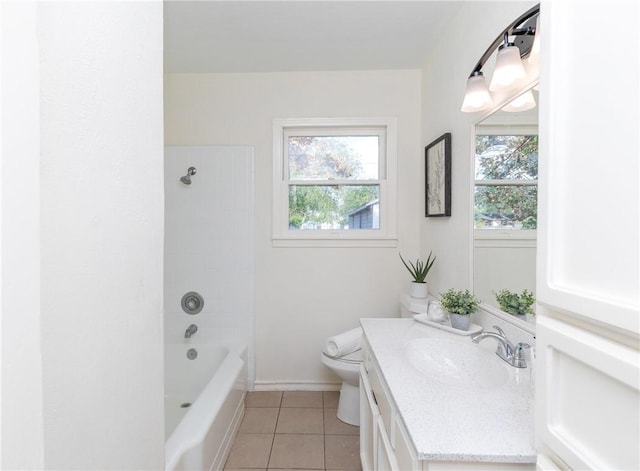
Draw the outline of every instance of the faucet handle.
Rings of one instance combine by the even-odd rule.
[[[499,327],[499,326],[495,325],[493,327],[502,337],[506,338],[505,332]]]
[[[521,368],[526,368],[527,366],[524,354],[524,350],[531,347],[528,343],[520,342],[515,345],[513,357],[513,366]]]

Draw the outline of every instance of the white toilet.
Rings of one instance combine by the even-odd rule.
[[[362,353],[360,349],[335,359],[322,352],[320,361],[338,375],[343,382],[341,387],[337,415],[338,419],[344,422],[352,425],[359,426],[360,422],[359,397],[359,367],[363,360]]]
[[[360,364],[363,360],[362,353],[358,344],[358,349],[341,356],[329,356],[324,352],[320,355],[320,359],[325,366],[332,369],[334,373],[338,375],[342,381],[342,386],[340,389],[340,400],[338,403],[338,418],[348,424],[360,426]],[[400,317],[412,317],[416,314],[422,314],[426,312],[429,305],[429,300],[413,298],[407,294],[400,295]]]
[[[336,357],[329,356],[323,351],[321,355],[321,361],[325,365],[340,377],[343,382],[341,388],[337,416],[342,421],[352,425],[359,426],[360,422],[359,413],[359,400],[360,396],[359,391],[359,367],[363,360],[362,351],[358,348],[357,350],[342,356]],[[411,318],[414,314],[427,313],[428,301],[425,299],[420,299],[412,298],[408,295],[401,295],[400,309],[401,317]]]

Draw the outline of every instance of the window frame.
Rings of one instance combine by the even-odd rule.
[[[278,247],[397,247],[396,220],[397,182],[397,117],[382,117],[380,118],[278,118],[273,120],[273,170],[272,245]],[[379,157],[379,174],[377,180],[331,180],[330,184],[365,185],[379,185],[380,229],[334,230],[289,230],[289,187],[294,184],[309,185],[326,185],[329,181],[319,180],[289,180],[286,139],[289,131],[305,130],[315,133],[310,135],[358,135],[354,132],[384,128],[385,137]]]
[[[537,126],[529,125],[510,125],[506,126],[492,125],[482,126],[477,124],[473,137],[473,164],[472,169],[473,173],[472,186],[472,202],[471,211],[472,221],[471,225],[475,240],[493,240],[497,241],[501,240],[510,239],[530,240],[536,238],[537,229],[493,228],[475,228],[475,192],[477,187],[482,186],[534,186],[538,188],[539,179],[531,180],[503,179],[476,179],[476,165],[475,152],[478,136],[494,136],[521,135],[525,136],[534,135],[539,136]]]

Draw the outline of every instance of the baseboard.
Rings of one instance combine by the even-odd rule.
[[[341,387],[341,383],[312,382],[302,381],[260,381],[256,380],[254,384],[254,390],[257,391],[339,391]]]

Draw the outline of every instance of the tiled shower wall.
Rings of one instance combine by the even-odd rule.
[[[198,331],[190,341],[195,343],[240,340],[246,342],[249,347],[249,387],[252,388],[255,375],[253,346],[254,280],[253,251],[253,148],[244,146],[167,146],[165,150],[165,231],[164,286],[165,342],[185,342],[184,332],[191,323],[198,325]],[[181,308],[181,297],[189,291],[196,291],[204,297],[204,309],[196,315],[188,315]],[[192,165],[198,172],[191,177],[192,185],[186,185],[179,180]]]

